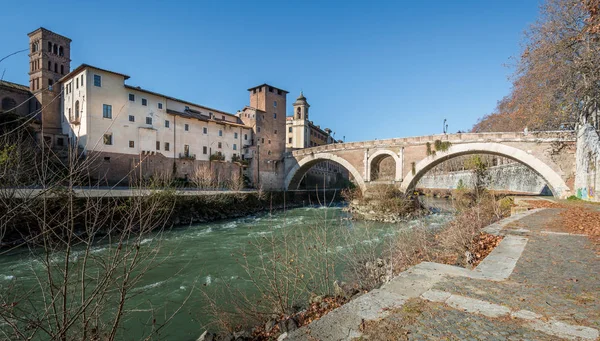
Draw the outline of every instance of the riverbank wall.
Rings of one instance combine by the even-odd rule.
[[[525,166],[518,163],[489,167],[489,185],[487,188],[498,193],[532,195],[552,195],[552,194],[544,179],[532,170]],[[426,192],[430,191],[437,192],[442,192],[456,189],[462,186],[469,189],[473,188],[474,178],[473,172],[469,171],[457,171],[448,173],[436,174],[428,174],[422,177],[416,187],[418,191]]]
[[[272,192],[252,191],[212,191],[208,193],[199,191],[137,190],[133,195],[127,191],[118,191],[112,197],[107,191],[100,197],[96,192],[71,195],[59,192],[35,196],[16,196],[5,200],[0,207],[0,248],[39,242],[37,239],[47,231],[52,231],[57,238],[72,229],[81,236],[91,233],[95,235],[117,234],[126,229],[139,230],[141,225],[157,228],[166,228],[241,217],[263,212],[275,211],[291,208],[320,205],[329,205],[343,200],[340,190],[305,190]],[[140,222],[130,216],[141,212],[145,215]]]
[[[177,196],[168,225],[176,226],[242,217],[261,212],[266,212],[318,205],[329,205],[343,200],[340,190],[299,190],[295,191],[258,192],[238,193],[229,193],[225,192],[218,194],[199,196]]]

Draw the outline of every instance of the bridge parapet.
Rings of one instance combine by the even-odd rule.
[[[412,137],[364,141],[359,142],[337,143],[307,148],[296,150],[290,153],[288,157],[293,157],[307,155],[316,153],[371,148],[382,148],[396,146],[403,146],[424,144],[428,142],[432,143],[437,140],[450,142],[454,144],[481,142],[519,142],[523,141],[534,142],[550,142],[559,141],[570,142],[575,141],[576,135],[574,131],[541,131],[539,132],[505,132],[483,133],[467,133],[445,134],[431,135]]]

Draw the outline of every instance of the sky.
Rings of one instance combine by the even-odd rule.
[[[264,83],[289,91],[287,102],[288,115],[292,113],[292,104],[302,90],[311,106],[310,118],[315,124],[335,130],[337,140],[356,141],[435,134],[442,133],[444,119],[448,119],[448,131],[468,130],[484,115],[493,111],[498,100],[510,92],[511,58],[519,55],[524,30],[537,19],[540,1],[528,0],[332,1],[289,0],[235,1],[29,1],[6,1],[0,14],[0,28],[3,38],[0,48],[0,58],[19,50],[28,48],[28,33],[41,26],[71,38],[71,69],[85,63],[131,76],[126,83],[231,113],[249,104],[248,88]],[[5,80],[28,85],[28,57],[25,51],[0,62],[0,72]]]

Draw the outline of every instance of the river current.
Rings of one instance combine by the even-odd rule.
[[[373,250],[380,249],[397,234],[417,226],[433,228],[440,226],[450,219],[450,213],[434,213],[424,217],[401,223],[393,224],[351,221],[340,206],[330,207],[306,207],[256,215],[238,219],[192,225],[150,235],[141,242],[141,246],[157,250],[160,264],[148,271],[132,292],[127,308],[135,312],[124,321],[122,339],[135,340],[144,335],[153,317],[147,310],[150,306],[161,312],[157,319],[163,319],[177,309],[187,297],[188,301],[161,332],[162,339],[172,340],[194,340],[201,334],[209,320],[207,303],[203,292],[211,294],[212,290],[222,289],[225,284],[249,293],[256,291],[243,268],[244,259],[248,260],[251,267],[266,257],[284,240],[297,245],[321,238],[312,233],[317,230],[323,232],[329,246],[326,253],[340,254],[358,246],[367,246]],[[19,288],[30,288],[36,285],[34,273],[41,270],[42,265],[29,250],[22,249],[0,256],[0,293]],[[100,257],[109,250],[106,245],[96,245],[93,252],[95,256]],[[332,278],[344,280],[343,266],[339,266]],[[255,245],[265,245],[265,240],[271,247],[259,249]],[[304,258],[295,260],[317,262],[320,260]],[[437,206],[443,205],[443,201],[438,201]]]

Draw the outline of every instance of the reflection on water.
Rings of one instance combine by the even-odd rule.
[[[440,226],[449,219],[451,207],[445,199],[424,198],[426,204],[433,207],[436,213],[422,218],[395,224],[367,222],[353,222],[340,207],[317,208],[313,207],[292,209],[284,212],[268,213],[231,220],[201,224],[180,228],[149,236],[141,241],[142,247],[153,248],[158,247],[159,259],[165,259],[157,268],[150,270],[134,290],[130,303],[131,307],[153,306],[164,307],[168,310],[176,308],[194,288],[216,288],[226,282],[232,283],[242,290],[250,292],[253,288],[246,278],[238,260],[240,253],[244,252],[249,260],[258,262],[268,251],[262,250],[262,254],[248,245],[262,238],[276,238],[284,235],[288,238],[304,238],[311,227],[320,226],[335,235],[335,231],[343,231],[348,238],[336,238],[328,239],[330,253],[344,253],[358,244],[376,247],[401,231],[420,225],[432,227]],[[34,273],[42,270],[42,264],[27,250],[18,250],[11,254],[0,257],[0,290],[6,290],[11,284],[23,291],[36,285]],[[207,320],[205,304],[199,291],[194,291],[190,300],[164,331],[168,339],[176,340],[197,338]],[[138,312],[125,322],[124,331],[129,339],[136,339],[145,327],[150,316],[148,312]],[[103,257],[109,250],[108,245],[97,245],[93,250],[95,256]],[[76,250],[73,254],[73,261],[77,261],[78,254]]]

